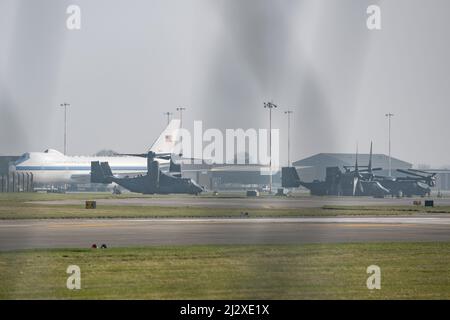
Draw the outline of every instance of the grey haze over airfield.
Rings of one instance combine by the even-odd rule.
[[[387,154],[387,122],[383,114],[393,112],[393,156],[415,163],[426,163],[436,166],[450,164],[450,151],[448,147],[450,87],[449,2],[444,0],[427,1],[421,0],[376,1],[356,0],[282,0],[232,0],[66,1],[39,0],[35,1],[0,0],[0,154],[16,154],[53,148],[63,150],[63,110],[57,105],[69,101],[68,148],[70,154],[90,154],[105,148],[126,152],[141,152],[147,149],[165,125],[164,111],[173,111],[179,105],[187,107],[183,123],[192,130],[194,120],[203,120],[204,128],[267,128],[268,116],[261,103],[271,99],[282,108],[274,113],[273,127],[281,129],[282,165],[286,160],[286,109],[294,110],[292,157],[298,159],[319,152],[354,152],[356,140],[362,152],[368,152],[370,140],[374,140],[374,152]],[[382,31],[369,31],[366,27],[366,7],[371,4],[380,4],[382,12]],[[82,28],[78,31],[66,30],[66,7],[76,3],[81,9]]]

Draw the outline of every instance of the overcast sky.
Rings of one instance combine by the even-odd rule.
[[[273,127],[280,129],[283,142],[287,138],[285,109],[293,110],[292,158],[296,160],[320,152],[354,152],[357,141],[361,152],[368,152],[370,141],[374,140],[374,152],[387,154],[387,112],[394,113],[392,135],[393,156],[416,164],[425,163],[435,166],[450,165],[450,150],[448,140],[450,136],[450,36],[450,1],[400,0],[391,1],[341,0],[304,1],[296,0],[133,0],[37,1],[0,0],[0,154],[20,154],[27,151],[41,151],[47,148],[63,149],[63,110],[57,105],[69,101],[68,148],[70,154],[90,154],[106,148],[122,152],[141,152],[146,150],[164,127],[166,122],[163,112],[172,111],[179,105],[187,107],[183,121],[186,127],[191,128],[194,120],[203,120],[205,128],[268,128],[268,114],[263,108],[263,101],[272,100],[281,107],[273,114]],[[369,31],[366,27],[366,7],[377,3],[382,9],[382,31]],[[70,31],[66,27],[66,7],[75,3],[81,7],[81,30]],[[282,142],[281,153],[286,155],[286,143]]]

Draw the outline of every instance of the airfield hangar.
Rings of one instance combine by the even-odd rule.
[[[303,181],[325,180],[326,167],[339,166],[342,170],[344,166],[354,166],[356,157],[355,154],[341,153],[320,153],[297,161],[293,163]],[[450,169],[435,169],[431,168],[426,171],[436,172],[436,190],[450,190]],[[376,171],[376,175],[388,176],[389,158],[386,154],[373,154],[372,161],[373,161],[372,168],[382,168],[384,170]],[[412,164],[408,162],[392,157],[392,176],[404,176],[404,174],[395,171],[397,169],[407,169],[412,168]],[[369,161],[369,154],[358,154],[358,166],[367,166]]]
[[[297,167],[298,172],[302,180],[304,181],[325,180],[326,167],[338,167],[342,170],[344,166],[355,166],[356,155],[348,153],[320,153],[297,161],[293,163],[293,166]],[[389,156],[382,154],[373,154],[372,159],[372,168],[382,168],[384,169],[376,172],[377,175],[388,175],[389,161]],[[401,173],[396,172],[396,169],[407,169],[412,168],[412,164],[408,162],[391,157],[392,176],[401,176]],[[358,166],[368,166],[370,154],[358,154]]]

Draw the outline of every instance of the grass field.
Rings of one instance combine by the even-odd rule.
[[[7,299],[172,299],[393,299],[450,299],[450,243],[384,243],[380,244],[320,244],[273,246],[192,246],[132,248],[98,250],[38,250],[0,253],[0,299]],[[66,267],[73,263],[81,268],[81,290],[67,290],[66,285]],[[366,268],[374,264],[381,268],[381,290],[368,290],[366,286],[367,275]]]
[[[281,209],[247,209],[225,208],[183,207],[133,206],[116,206],[100,205],[96,210],[87,210],[81,205],[66,205],[38,204],[32,202],[50,200],[84,200],[118,198],[143,197],[157,198],[162,196],[146,196],[135,194],[112,195],[108,193],[56,194],[24,193],[0,194],[0,219],[79,218],[133,218],[180,217],[240,217],[242,213],[247,212],[250,217],[284,217],[307,216],[332,216],[345,215],[352,216],[371,215],[390,216],[437,213],[442,214],[450,214],[450,207],[444,206],[427,209],[423,207],[411,206],[325,206],[321,208]],[[221,197],[239,197],[234,194],[225,194]]]

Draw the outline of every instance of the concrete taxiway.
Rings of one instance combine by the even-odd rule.
[[[0,220],[0,250],[6,250],[40,248],[88,248],[92,244],[106,244],[110,247],[161,245],[220,244],[291,244],[314,243],[369,242],[398,241],[450,241],[450,217],[341,217],[319,218],[273,218],[199,219],[87,219],[41,220]]]

